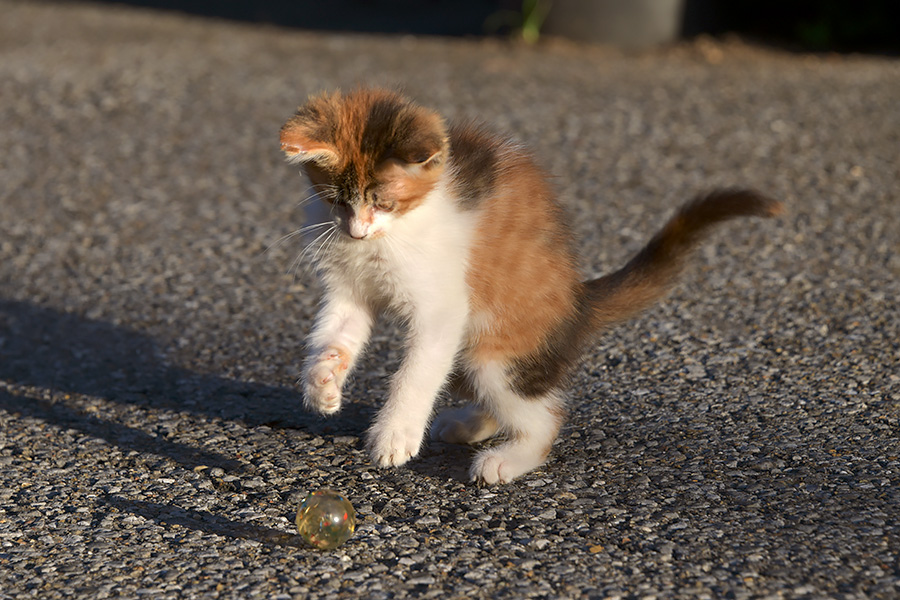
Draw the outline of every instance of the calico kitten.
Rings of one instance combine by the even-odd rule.
[[[432,438],[455,443],[476,443],[500,434],[506,440],[477,454],[470,472],[473,480],[489,484],[508,482],[544,463],[564,418],[566,378],[589,343],[604,329],[641,311],[667,292],[689,251],[711,225],[739,216],[772,216],[781,213],[781,204],[749,190],[719,190],[685,204],[631,261],[614,273],[583,283],[579,277],[570,235],[546,177],[522,148],[473,124],[446,125],[440,116],[391,91],[360,89],[348,94],[336,93],[312,97],[281,129],[281,147],[290,161],[300,163],[330,211],[331,230],[316,257],[326,296],[309,342],[311,352],[305,366],[305,404],[312,410],[329,415],[341,409],[343,384],[364,349],[376,315],[389,312],[408,327],[406,357],[391,382],[389,397],[368,432],[366,444],[374,461],[383,467],[401,465],[419,453],[437,395],[446,385],[470,404],[440,414],[431,425]]]

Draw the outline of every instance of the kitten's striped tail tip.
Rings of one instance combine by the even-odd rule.
[[[757,205],[759,209],[759,216],[766,218],[773,218],[784,215],[787,211],[783,202],[772,198],[749,188],[748,190],[738,190],[738,194],[747,194],[751,202]]]
[[[786,208],[782,202],[752,189],[738,188],[721,188],[700,196],[692,202],[688,203],[684,208],[684,212],[694,212],[701,213],[707,220],[714,222],[738,216],[752,216],[764,218],[772,218],[780,216],[786,213]]]

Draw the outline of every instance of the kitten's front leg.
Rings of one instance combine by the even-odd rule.
[[[460,312],[459,307],[452,307],[445,311],[436,311],[431,318],[422,320],[412,326],[406,357],[400,369],[393,380],[389,399],[379,412],[368,434],[367,446],[374,462],[383,467],[398,466],[405,463],[419,452],[436,397],[451,372],[456,354],[461,344],[465,325],[465,314]]]
[[[373,321],[370,311],[365,307],[351,301],[331,299],[327,302],[317,318],[317,322],[310,340],[311,353],[307,359],[305,371],[304,399],[308,409],[324,414],[332,414],[340,410],[342,398],[342,386],[368,339]]]

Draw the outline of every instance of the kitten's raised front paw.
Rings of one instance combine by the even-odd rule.
[[[378,466],[383,467],[401,466],[419,453],[424,433],[422,429],[407,425],[393,425],[386,423],[376,422],[368,432],[367,441],[367,447],[372,459]]]
[[[500,427],[497,422],[489,413],[478,407],[470,405],[462,408],[448,409],[440,413],[431,426],[431,438],[438,441],[459,444],[473,444],[487,439],[495,435]]]
[[[514,479],[536,468],[545,462],[547,452],[537,452],[516,442],[510,442],[500,446],[483,451],[476,456],[470,471],[470,476],[473,481],[490,485],[501,483],[508,483]]]
[[[346,352],[340,349],[331,347],[321,354],[309,368],[306,375],[305,392],[305,403],[309,409],[324,414],[334,414],[341,408],[341,389],[349,364],[349,359]]]

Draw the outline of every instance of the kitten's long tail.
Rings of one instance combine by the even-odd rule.
[[[733,218],[746,216],[771,217],[784,213],[783,204],[751,190],[739,189],[723,189],[698,197],[684,205],[648,243],[644,248],[621,269],[613,273],[584,283],[593,329],[598,332],[613,324],[623,321],[647,308],[667,293],[682,269],[686,258],[711,226]]]

